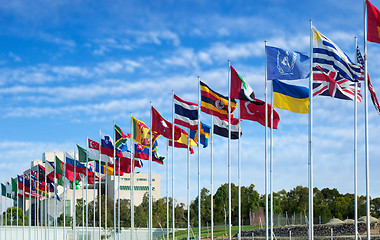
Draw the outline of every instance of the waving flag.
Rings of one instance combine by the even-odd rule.
[[[310,67],[309,56],[299,52],[295,51],[296,52],[288,51],[280,48],[269,46],[265,47],[267,59],[267,79],[271,80],[275,79],[282,80],[290,80],[303,79],[308,77],[310,71]]]
[[[380,11],[373,5],[367,0],[366,0],[367,6],[367,40],[371,42],[373,42],[380,43]]]
[[[284,83],[278,80],[273,80],[273,107],[284,109],[292,112],[305,114],[309,112],[309,90],[305,87],[297,86]]]
[[[158,134],[163,136],[166,138],[171,139],[172,137],[172,123],[163,118],[157,110],[152,106],[152,131],[153,131]],[[175,129],[174,136],[174,140],[178,140],[181,136],[181,131],[182,129],[177,126],[174,126],[174,131]],[[155,140],[154,138],[153,141]]]
[[[359,76],[360,78],[361,71],[360,67],[352,62],[346,54],[334,43],[329,39],[319,32],[314,28],[313,29],[314,35],[316,42],[313,49],[313,72],[315,67],[319,66],[323,71],[328,70],[328,72],[337,72],[343,78],[352,81],[358,81]]]
[[[112,137],[108,135],[102,133],[101,136],[101,154],[104,155],[108,156],[110,157],[108,162],[111,162],[111,164],[113,160],[112,159],[114,155],[114,147]]]
[[[236,71],[232,66],[230,66],[231,74],[231,80],[230,97],[234,99],[238,99],[248,101],[255,101],[255,95],[252,89],[243,79]]]
[[[149,148],[145,148],[139,144],[135,144],[135,149],[134,156],[135,160],[149,160]],[[156,162],[163,165],[163,163],[164,157],[160,157],[157,152],[153,150],[152,153],[152,161]]]
[[[224,119],[221,119],[217,117],[214,117],[214,134],[228,138],[228,129],[229,131],[228,124],[228,120]],[[231,139],[239,139],[239,134],[240,124],[238,119],[231,119]],[[240,131],[240,135],[242,135],[241,129]]]
[[[143,122],[139,120],[132,116],[132,123],[133,129],[132,136],[132,140],[140,144],[145,147],[150,147],[150,128]],[[152,137],[154,143],[154,139],[158,137],[154,133]]]
[[[188,128],[192,130],[196,130],[198,127],[198,105],[194,103],[185,101],[178,97],[178,96],[174,95],[174,107],[175,111],[174,122],[176,124],[178,124]]]
[[[257,99],[256,100],[255,102],[245,101],[240,101],[240,115],[241,119],[244,119],[258,122],[259,123],[264,126],[265,126],[265,102],[261,100]],[[279,114],[273,109],[273,129],[277,129],[278,124],[280,120]],[[271,125],[271,105],[267,103],[267,114],[268,118],[267,125],[270,129]]]
[[[201,133],[200,138],[200,142],[203,146],[203,148],[206,148],[208,145],[208,140],[210,135],[211,127],[201,122],[200,131]],[[190,130],[190,136],[191,140],[193,140],[196,144],[198,140],[198,129],[194,130]]]
[[[206,84],[201,81],[200,83],[201,93],[201,111],[211,115],[220,117],[221,118],[228,118],[228,97],[226,97],[216,92],[209,88]],[[231,113],[234,111],[237,105],[236,101],[232,98],[230,103],[231,109]]]
[[[367,72],[368,88],[370,92],[372,101],[375,108],[379,115],[380,115],[380,106],[375,92],[373,87],[368,73]],[[359,80],[364,80],[364,61],[362,57],[361,53],[358,47],[356,48],[357,54],[357,61],[360,66],[362,71],[361,70],[362,75],[360,79],[359,77]]]
[[[315,96],[319,95],[324,96],[329,96],[335,98],[346,100],[354,100],[355,94],[355,83],[344,78],[338,72],[326,69],[322,69],[319,65],[313,68],[313,95]],[[358,90],[357,101],[361,102],[362,98],[360,91],[360,83],[358,83]]]
[[[94,141],[95,140],[88,139],[88,154],[89,162],[91,158],[91,161],[95,160],[99,160],[100,154],[99,149],[100,151],[100,146],[98,142]]]
[[[115,147],[118,148],[121,144],[126,143],[129,138],[130,138],[130,134],[127,135],[123,133],[123,132],[120,127],[118,127],[115,123],[114,127],[115,133]]]
[[[189,140],[188,135],[185,130],[182,129],[178,127],[179,128],[175,130],[181,131],[180,132],[180,136],[179,138],[174,140],[174,147],[179,148],[188,148],[188,142]],[[192,155],[194,152],[192,146],[197,146],[197,143],[192,139],[190,139],[190,147],[189,149]],[[173,140],[169,139],[169,146],[173,146],[172,141]]]

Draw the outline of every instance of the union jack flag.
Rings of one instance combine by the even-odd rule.
[[[370,92],[372,101],[376,110],[380,116],[380,106],[375,92],[369,76],[367,72],[368,86],[368,88]],[[358,80],[364,81],[364,60],[358,47],[357,45],[356,51],[357,61],[361,69],[361,75]]]
[[[327,69],[322,68],[319,66],[314,66],[313,69],[313,95],[315,96],[320,95],[325,96],[329,96],[335,98],[347,100],[354,100],[355,96],[355,82],[348,80],[341,76],[339,72]],[[361,102],[362,98],[360,91],[360,83],[358,83],[358,90],[357,101]]]

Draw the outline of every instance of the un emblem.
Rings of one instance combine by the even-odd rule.
[[[290,55],[288,51],[283,52],[285,53],[280,53],[280,51],[278,51],[277,58],[277,68],[280,74],[283,75],[293,75],[293,69],[295,65],[297,57],[297,54],[294,52],[293,51]]]

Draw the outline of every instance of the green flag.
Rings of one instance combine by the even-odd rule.
[[[64,168],[63,169],[64,164],[56,155],[56,174],[63,176],[64,176],[63,170]]]
[[[1,183],[1,194],[2,196],[6,196],[6,186],[5,185]]]
[[[115,147],[118,148],[121,144],[126,143],[129,137],[130,136],[125,135],[121,129],[122,128],[118,127],[115,123],[114,127],[115,129]]]
[[[17,180],[13,178],[11,178],[12,190],[12,192],[16,192],[17,194],[18,187]]]
[[[88,153],[86,149],[83,148],[78,145],[77,145],[79,157],[79,162],[87,162]]]

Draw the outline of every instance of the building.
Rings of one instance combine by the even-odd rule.
[[[85,184],[81,181],[76,190],[65,188],[61,186],[57,186],[58,196],[61,201],[56,201],[56,198],[51,194],[51,198],[41,200],[31,199],[31,207],[30,209],[29,198],[24,199],[24,205],[21,197],[18,203],[19,207],[24,208],[27,215],[31,214],[32,225],[34,225],[36,213],[40,222],[44,223],[47,221],[45,209],[48,209],[48,221],[52,224],[55,216],[60,216],[65,211],[66,216],[73,216],[75,204],[79,199],[83,199],[89,203],[98,198],[99,192],[99,182],[97,179],[94,184]],[[121,199],[130,199],[131,195],[131,174],[125,174],[119,178],[118,176],[107,176],[101,180],[101,195],[105,195],[105,186],[107,186],[107,194],[108,198],[113,200],[114,196]],[[137,206],[141,203],[145,194],[149,192],[149,175],[146,173],[134,173],[134,205]],[[38,168],[38,164],[44,166],[46,161],[54,163],[56,156],[63,161],[65,157],[63,152],[45,152],[42,156],[42,160],[36,160],[31,163],[31,169],[36,172]],[[160,187],[160,174],[152,174],[152,195],[153,199],[159,199],[161,190]],[[30,174],[30,168],[23,173]],[[68,153],[73,157],[75,153]]]

